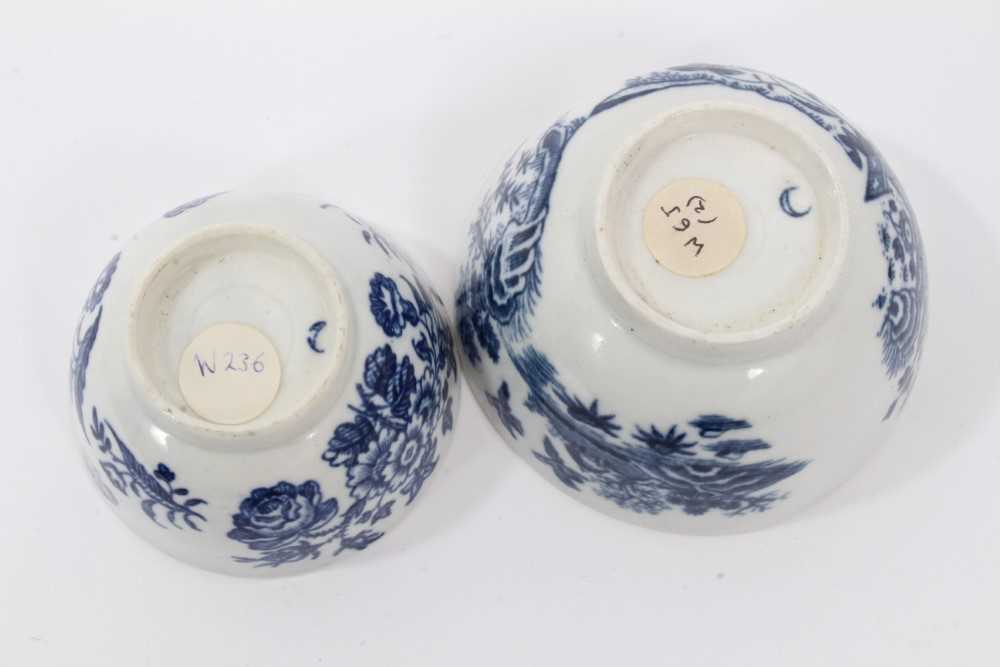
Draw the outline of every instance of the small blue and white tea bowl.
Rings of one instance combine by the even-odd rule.
[[[227,193],[203,197],[171,211],[139,232],[107,266],[88,297],[74,340],[70,387],[76,419],[84,437],[83,456],[97,486],[128,527],[167,553],[203,568],[238,575],[290,574],[320,567],[342,552],[364,550],[400,521],[434,472],[451,436],[458,402],[457,365],[443,303],[416,268],[375,229],[335,206],[301,197]]]
[[[457,296],[458,332],[473,393],[509,446],[544,477],[576,499],[617,518],[664,530],[710,534],[754,529],[784,518],[835,488],[888,436],[914,384],[927,322],[927,280],[922,246],[911,207],[892,171],[869,141],[837,111],[798,86],[770,75],[740,68],[694,65],[666,70],[632,80],[582,113],[557,122],[511,158],[479,210]]]

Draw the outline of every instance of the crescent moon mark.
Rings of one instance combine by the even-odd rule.
[[[318,347],[318,337],[327,324],[325,320],[320,320],[313,323],[309,328],[310,334],[306,339],[309,346],[314,352],[321,354],[325,352],[325,349]]]
[[[803,211],[794,209],[790,200],[791,193],[799,188],[796,186],[792,186],[784,189],[779,197],[779,201],[782,211],[791,217],[796,218],[802,217],[811,212],[812,208],[811,206]]]

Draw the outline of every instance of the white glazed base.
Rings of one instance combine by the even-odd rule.
[[[594,236],[601,266],[598,270],[637,317],[669,333],[719,345],[761,340],[803,323],[832,290],[844,262],[848,241],[847,206],[833,180],[829,164],[809,144],[809,139],[756,111],[728,104],[703,104],[668,113],[630,142],[622,156],[609,168]],[[704,179],[729,191],[742,208],[747,237],[736,257],[715,274],[696,277],[681,275],[658,262],[642,234],[643,210],[660,188],[684,179]],[[692,227],[662,219],[678,245],[697,240],[696,234],[712,228],[698,223],[694,213]],[[786,210],[793,191],[798,209]],[[700,248],[688,245],[692,257]]]
[[[144,398],[152,416],[168,415],[171,423],[228,446],[254,447],[288,436],[286,425],[302,419],[314,421],[337,396],[345,383],[344,364],[351,342],[351,313],[333,268],[320,255],[300,241],[270,226],[220,225],[197,232],[170,249],[148,272],[130,310],[129,364],[137,394]],[[194,368],[197,360],[183,355],[192,343],[214,326],[224,323],[236,323],[249,328],[271,343],[269,351],[278,353],[274,364],[257,358],[268,346],[229,349],[224,340],[206,348],[216,352],[202,367],[201,382],[217,384],[233,378],[229,396],[222,393],[225,385],[207,387],[203,409],[190,405],[177,380],[181,370]],[[234,424],[211,419],[209,415],[229,401],[254,402],[255,363],[262,369],[278,373],[280,380],[275,396],[249,418]]]

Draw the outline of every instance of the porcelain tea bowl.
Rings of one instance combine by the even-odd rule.
[[[458,405],[457,363],[443,303],[420,272],[379,231],[337,207],[299,196],[227,193],[201,198],[177,208],[139,231],[109,263],[88,297],[74,340],[71,369],[72,406],[83,435],[83,456],[97,486],[128,527],[163,551],[197,566],[234,575],[294,574],[329,564],[337,554],[365,550],[400,521],[434,472],[450,438]]]
[[[474,222],[456,301],[464,370],[479,403],[509,446],[535,470],[570,496],[613,517],[667,531],[713,534],[757,529],[791,515],[841,484],[889,434],[914,384],[927,320],[925,259],[913,213],[897,179],[872,144],[835,109],[791,82],[742,68],[695,65],[669,69],[633,80],[579,114],[557,122],[510,159]]]

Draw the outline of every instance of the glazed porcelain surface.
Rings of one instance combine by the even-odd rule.
[[[406,256],[369,224],[332,205],[297,196],[224,193],[198,199],[173,210],[140,231],[105,268],[87,299],[74,340],[71,369],[73,415],[83,435],[83,457],[97,487],[129,528],[171,555],[206,569],[240,575],[289,574],[325,565],[342,553],[366,550],[405,515],[436,469],[451,436],[458,402],[457,365],[443,302]]]
[[[479,209],[456,299],[462,357],[474,394],[510,447],[546,479],[586,504],[615,517],[660,529],[698,534],[752,530],[780,520],[835,488],[887,437],[914,384],[927,322],[927,282],[923,249],[911,206],[891,170],[867,138],[839,112],[799,86],[767,74],[739,68],[695,65],[672,68],[630,81],[582,113],[558,121],[511,158]]]

